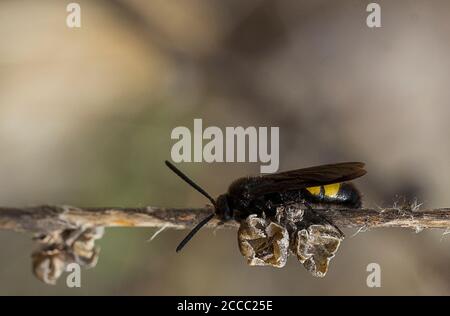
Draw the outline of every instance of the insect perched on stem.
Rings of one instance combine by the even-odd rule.
[[[346,182],[365,175],[364,163],[358,162],[347,162],[317,166],[261,176],[239,178],[230,185],[227,193],[220,195],[217,199],[213,199],[208,193],[190,179],[171,163],[165,160],[166,165],[181,178],[191,186],[211,201],[215,211],[197,224],[192,230],[181,242],[176,249],[178,253],[202,226],[208,223],[215,215],[223,222],[233,219],[240,221],[245,219],[252,214],[260,216],[264,214],[269,217],[274,217],[278,207],[297,203],[301,203],[312,209],[334,206],[350,208],[359,208],[361,204],[361,195],[352,183]]]

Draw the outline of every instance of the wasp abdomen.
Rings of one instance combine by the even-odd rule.
[[[361,207],[361,194],[352,183],[348,182],[342,183],[336,183],[327,185],[311,187],[306,188],[311,198],[313,203],[320,203],[327,204],[327,203],[340,205],[351,208],[357,208]]]

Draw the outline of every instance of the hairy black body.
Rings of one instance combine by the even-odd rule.
[[[319,194],[313,194],[306,188],[301,188],[294,190],[288,190],[263,194],[256,197],[252,196],[250,188],[262,180],[258,178],[242,178],[235,181],[230,187],[228,191],[222,198],[226,199],[227,201],[230,214],[223,216],[225,220],[231,218],[238,220],[242,220],[252,214],[262,215],[262,213],[270,217],[275,216],[277,207],[298,203],[303,203],[308,206],[315,209],[325,208],[333,206],[338,206],[348,208],[357,208],[361,207],[361,195],[353,183],[347,182],[337,184],[339,187],[336,194],[331,196],[326,194],[324,186],[321,186]]]

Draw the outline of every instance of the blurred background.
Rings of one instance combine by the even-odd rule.
[[[389,206],[400,196],[419,199],[424,208],[450,206],[449,78],[450,74],[450,1],[380,1],[383,27],[371,29],[366,26],[368,1],[340,1],[202,0],[178,1],[110,0],[80,1],[82,28],[72,30],[65,25],[67,1],[0,1],[0,177],[4,180],[0,190],[0,205],[69,204],[79,206],[205,206],[206,200],[176,177],[163,164],[174,142],[169,135],[175,126],[193,127],[193,118],[202,118],[204,126],[280,126],[280,171],[337,161],[358,160],[367,162],[368,175],[356,181],[364,194],[366,207]],[[284,269],[248,267],[238,250],[235,230],[202,230],[180,255],[173,250],[186,232],[166,230],[151,242],[145,242],[156,230],[147,228],[107,228],[97,268],[82,271],[81,289],[67,289],[64,276],[56,286],[45,285],[32,276],[30,255],[34,246],[30,235],[0,230],[0,294],[204,295],[366,295],[395,294],[450,295],[450,240],[440,230],[417,233],[404,229],[371,230],[352,237],[356,230],[345,230],[347,236],[324,279],[313,278],[292,256]],[[215,196],[223,192],[234,178],[259,172],[259,163],[185,163],[179,166]],[[372,262],[381,264],[381,288],[366,287],[366,266]]]

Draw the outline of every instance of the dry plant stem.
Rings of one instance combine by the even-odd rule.
[[[0,229],[30,232],[50,232],[60,230],[93,227],[97,226],[112,227],[163,227],[179,229],[186,229],[191,228],[201,219],[205,217],[213,211],[211,208],[184,208],[180,209],[151,207],[131,208],[102,207],[96,208],[83,208],[68,206],[37,206],[39,207],[16,208],[0,207]],[[331,221],[341,228],[352,227],[378,228],[383,227],[430,228],[450,228],[450,208],[428,209],[418,211],[404,210],[396,208],[388,208],[386,209],[336,209],[316,210],[323,214]],[[239,227],[238,222],[230,221],[221,227]],[[219,220],[215,219],[207,225],[213,228],[219,226]]]

